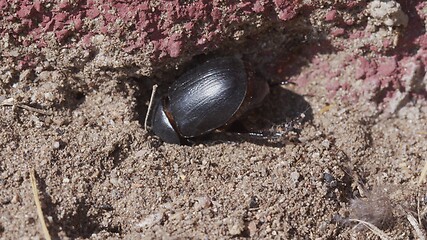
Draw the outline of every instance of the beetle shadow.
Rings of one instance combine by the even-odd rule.
[[[288,143],[299,143],[298,138],[302,129],[302,124],[313,121],[313,112],[309,103],[305,100],[303,96],[281,86],[273,86],[269,94],[260,106],[250,111],[223,131],[218,131],[196,138],[190,140],[189,144],[202,143],[209,145],[213,145],[226,142],[249,142],[254,144],[275,147],[280,147]]]

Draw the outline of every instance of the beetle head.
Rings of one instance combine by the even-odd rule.
[[[151,123],[152,131],[153,131],[155,135],[159,136],[164,142],[171,143],[180,144],[181,142],[179,135],[172,124],[171,121],[166,113],[164,100],[160,99],[154,104],[153,115]]]

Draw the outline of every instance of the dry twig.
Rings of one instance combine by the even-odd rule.
[[[150,100],[147,111],[145,118],[144,125],[144,130],[148,131],[147,130],[147,125],[148,125],[147,123],[149,118],[149,114],[150,114],[153,102],[155,95],[158,85],[154,85],[152,89],[152,91],[151,95]]]
[[[319,114],[322,114],[329,111],[334,107],[336,106],[333,105],[326,105],[319,110]]]
[[[425,179],[427,174],[427,160],[426,160],[423,168],[419,179],[418,184],[421,185]]]
[[[48,230],[44,217],[39,197],[37,185],[35,177],[35,173],[34,169],[31,169],[30,174],[30,178],[32,189],[33,195],[37,210],[37,214],[40,221],[40,223],[42,227],[43,234],[46,240],[51,240],[51,237]]]
[[[406,215],[407,219],[414,229],[417,236],[419,240],[426,240],[426,235],[425,231],[422,227],[421,222],[419,210],[419,201],[418,203],[417,210],[418,212],[418,216],[419,218],[417,222],[416,218],[410,212],[405,210],[402,205],[398,205],[398,207],[402,213]],[[421,224],[421,228],[420,226]]]
[[[351,221],[357,222],[364,225],[365,226],[369,229],[375,234],[383,240],[388,240],[392,239],[384,232],[374,225],[368,222],[362,220],[356,219],[348,219]]]
[[[18,107],[24,109],[28,111],[30,111],[45,115],[51,115],[53,114],[49,111],[44,110],[35,108],[24,104],[19,103],[18,104],[14,98],[9,98],[0,102],[0,106],[5,106]]]
[[[426,234],[424,230],[425,229],[420,228],[420,226],[416,219],[415,218],[411,213],[407,213],[407,215],[406,215],[408,220],[413,227],[414,228],[419,240],[426,240]]]

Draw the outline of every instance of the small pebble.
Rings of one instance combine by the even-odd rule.
[[[56,140],[53,144],[53,148],[55,149],[59,149],[60,147],[60,143],[57,141]]]
[[[257,226],[255,221],[251,221],[248,226],[248,231],[249,229],[250,236],[254,236],[257,231]]]
[[[334,188],[338,186],[338,182],[336,181],[334,176],[328,173],[324,173],[323,176],[324,179],[327,184],[329,184],[329,187]]]
[[[211,206],[212,204],[212,203],[209,197],[205,196],[201,197],[196,198],[196,203],[194,204],[194,208],[197,210],[199,210],[207,208]]]
[[[327,173],[324,173],[323,176],[324,180],[328,183],[332,182],[334,179],[334,178],[331,174]]]
[[[112,175],[110,179],[110,183],[115,186],[117,187],[119,185],[119,181],[117,177],[114,175]]]
[[[330,145],[330,141],[326,139],[324,140],[323,140],[321,144],[323,145],[321,146],[323,146],[327,149],[329,149]]]
[[[163,217],[163,213],[162,212],[158,212],[147,216],[140,222],[135,225],[139,228],[143,228],[147,227],[152,226],[161,221]]]
[[[230,225],[229,226],[229,233],[234,236],[239,235],[244,231],[244,226],[245,228],[243,220],[240,219],[234,222],[234,224]]]
[[[48,92],[44,94],[44,98],[49,101],[53,101],[55,98],[53,94],[49,92]]]
[[[16,194],[12,197],[11,202],[12,204],[16,204],[21,201],[19,200],[21,199],[19,195],[17,194]]]
[[[297,172],[293,172],[290,174],[290,178],[295,182],[298,182],[298,180],[300,176],[301,175]]]

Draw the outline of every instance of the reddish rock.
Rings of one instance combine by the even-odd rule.
[[[337,11],[335,10],[330,10],[330,11],[326,13],[325,18],[326,21],[331,21],[335,20],[337,15]]]
[[[407,57],[423,66],[427,66],[427,35],[425,31],[425,14],[426,4],[420,0],[399,2],[403,13],[409,16],[408,28],[398,24],[390,32],[388,24],[394,24],[393,14],[385,15],[388,19],[383,19],[367,11],[369,2],[359,0],[331,3],[326,10],[319,7],[323,1],[281,0],[260,0],[223,2],[213,1],[145,1],[83,0],[67,1],[63,0],[41,1],[19,0],[0,0],[0,28],[1,46],[18,54],[3,54],[2,65],[22,70],[29,67],[52,68],[72,73],[82,71],[98,74],[100,68],[107,69],[120,76],[150,76],[157,69],[165,65],[185,60],[202,53],[209,53],[226,46],[237,52],[249,52],[264,51],[263,47],[256,49],[246,49],[245,41],[257,41],[269,33],[283,34],[282,38],[291,43],[292,47],[276,45],[272,53],[262,53],[274,57],[278,48],[287,55],[296,55],[307,60],[302,64],[276,68],[283,70],[279,79],[291,79],[302,87],[322,77],[326,88],[335,92],[339,89],[352,96],[375,95],[375,91],[384,91],[383,96],[392,95],[394,91],[403,86],[401,76],[405,68],[402,59]],[[79,63],[79,68],[75,68],[75,63]],[[278,64],[285,62],[278,59]]]
[[[345,33],[345,29],[343,28],[333,28],[330,33],[332,36],[337,37],[343,35]]]
[[[384,57],[379,59],[379,65],[377,70],[379,75],[385,76],[389,76],[396,70],[397,66],[397,62],[395,57],[387,57],[389,58]]]

